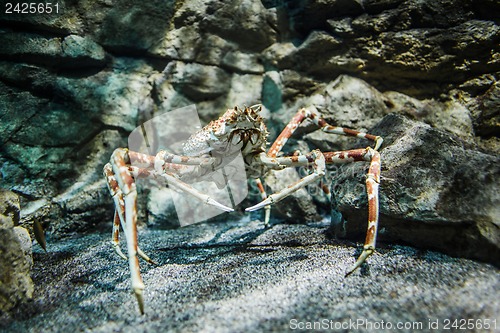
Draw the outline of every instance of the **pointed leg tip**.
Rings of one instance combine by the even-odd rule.
[[[233,212],[234,210],[233,208],[226,206],[222,204],[211,198],[209,198],[206,203],[210,205],[214,206],[224,211],[229,212]]]
[[[345,275],[345,277],[349,276],[350,275],[365,263],[366,259],[372,254],[375,252],[374,248],[370,247],[369,248],[365,248],[354,264],[351,268],[349,268]]]
[[[114,244],[113,243],[114,250],[115,248],[115,253],[120,257],[125,260],[129,260],[128,259],[124,254],[119,246],[120,245]]]
[[[265,201],[267,200],[265,200],[253,206],[246,208],[245,211],[249,212],[258,210],[265,206],[271,204]]]
[[[344,278],[346,278],[352,274],[352,273],[358,268],[354,266],[350,268],[346,271],[346,272],[344,276]]]
[[[145,314],[144,307],[143,290],[144,289],[135,288],[134,291],[134,293],[136,297],[141,315],[143,315]]]
[[[138,249],[138,255],[144,260],[149,263],[154,265],[159,266],[155,261],[154,261],[139,248]]]

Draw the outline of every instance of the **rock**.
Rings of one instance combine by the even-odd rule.
[[[483,73],[498,67],[498,62],[495,55],[499,51],[492,48],[488,41],[492,39],[498,39],[500,35],[500,29],[494,22],[472,20],[445,30],[436,30],[434,34],[430,30],[412,29],[399,32],[389,32],[380,34],[381,40],[374,43],[369,41],[366,46],[370,55],[380,59],[382,66],[392,75],[402,76],[402,71],[407,78],[433,80],[439,82],[446,76],[448,82],[464,81],[467,76],[473,73]],[[381,43],[384,47],[380,48]]]
[[[471,111],[463,104],[454,99],[451,99],[444,102],[432,99],[418,100],[397,92],[385,92],[384,96],[390,111],[403,114],[413,119],[422,121],[434,127],[442,129],[455,135],[468,142],[474,142],[474,131]]]
[[[271,208],[271,212],[273,216],[291,223],[299,223],[304,220],[309,221],[316,221],[321,219],[318,213],[317,208],[313,202],[306,188],[302,188],[294,193],[290,196],[275,204]],[[289,168],[287,169],[270,173],[265,179],[265,183],[268,187],[267,193],[270,194],[277,192],[298,181],[308,173],[299,174],[296,169]]]
[[[242,51],[235,50],[224,55],[221,65],[228,68],[233,71],[251,74],[264,74],[264,67],[260,58],[259,54],[240,52]]]
[[[227,92],[230,86],[230,77],[228,73],[216,66],[207,66],[194,63],[188,64],[180,62],[174,62],[169,64],[165,70],[165,74],[168,80],[176,90],[194,102],[215,98]]]
[[[80,16],[79,8],[68,4],[65,2],[59,2],[57,3],[45,3],[44,8],[37,8],[38,15],[28,14],[15,11],[7,15],[2,15],[0,18],[0,22],[6,27],[18,28],[20,26],[26,25],[32,29],[47,33],[62,35],[83,33],[86,23],[86,19]],[[92,3],[87,9],[96,9],[96,3]]]
[[[296,9],[293,13],[293,18],[294,28],[303,33],[309,32],[313,29],[319,29],[323,28],[327,20],[334,17],[356,16],[363,13],[363,2],[358,0],[321,0],[319,1],[311,1]]]
[[[274,12],[264,8],[261,3],[249,0],[232,0],[225,2],[210,1],[207,5],[206,10],[206,14],[200,24],[200,28],[208,31],[212,31],[223,38],[237,43],[241,49],[250,51],[259,52],[276,42],[277,37],[277,33],[275,29],[277,19]]]
[[[49,70],[36,65],[23,63],[17,63],[13,61],[0,61],[0,79],[10,85],[1,84],[3,90],[8,91],[11,89],[10,84],[28,91],[19,91],[16,89],[17,94],[4,95],[4,98],[0,102],[4,106],[7,113],[9,113],[10,109],[16,107],[16,103],[14,101],[8,108],[7,106],[12,99],[16,99],[20,95],[22,100],[28,99],[33,99],[33,97],[28,95],[30,90],[36,94],[49,97],[53,95],[54,85],[57,76]],[[37,107],[29,107],[27,114],[30,116]],[[12,124],[5,122],[5,126],[12,126]],[[43,97],[41,104],[45,103]],[[25,118],[28,115],[24,114]]]
[[[500,250],[498,246],[500,239],[500,197],[498,191],[499,185],[500,161],[498,156],[481,152],[472,145],[449,133],[392,113],[386,117],[370,131],[383,137],[385,141],[381,150],[382,168],[380,191],[380,227],[379,240],[384,241],[400,241],[420,247],[436,249],[452,255],[470,257],[499,265]],[[347,234],[360,236],[366,232],[366,195],[363,188],[365,166],[360,164],[345,165],[342,172],[335,175],[333,181],[336,186],[332,188],[332,194],[336,198],[339,210],[347,221],[346,226]]]
[[[388,111],[387,104],[388,100],[384,95],[362,80],[352,77],[342,75],[335,80],[311,93],[305,97],[299,98],[274,115],[281,123],[280,127],[283,128],[291,119],[296,112],[302,107],[316,109],[330,125],[345,127],[362,131],[366,131],[377,123]],[[304,129],[298,130],[295,139],[303,136],[306,141],[311,144],[311,148],[318,148],[324,151],[330,151],[345,150],[355,148],[359,143],[351,137],[328,134],[318,130],[317,126],[306,120],[302,125]],[[364,141],[365,147],[370,142]]]
[[[490,86],[488,90],[482,95],[471,101],[469,106],[473,115],[473,121],[476,135],[488,137],[491,136],[500,137],[500,84],[497,82]]]
[[[4,227],[11,228],[19,225],[20,218],[19,214],[20,210],[19,196],[12,192],[0,189],[0,213],[4,218]]]
[[[30,274],[33,261],[31,251],[31,239],[27,230],[19,226],[13,226],[19,224],[19,198],[12,192],[1,190],[0,193],[0,252],[2,255],[0,257],[0,314],[11,311],[14,307],[26,302],[33,297],[34,286]]]
[[[63,39],[59,38],[47,38],[39,35],[23,33],[5,33],[0,33],[0,43],[5,46],[0,50],[0,55],[8,59],[36,64],[44,65],[49,67],[68,68],[97,67],[102,67],[105,65],[106,55],[102,47],[88,37],[83,37],[75,35],[69,35]]]
[[[75,59],[73,60],[79,64],[76,66],[95,66],[104,65],[104,63],[106,56],[104,49],[98,44],[87,37],[83,37],[75,35],[69,35],[63,39],[61,45],[63,58]],[[65,64],[69,66],[75,66],[72,62],[66,60]]]
[[[498,12],[498,8],[489,2],[480,7],[469,0],[453,0],[449,1],[382,1],[372,2],[346,1],[315,1],[285,6],[291,30],[296,32],[293,45],[287,44],[288,40],[280,41],[266,50],[267,61],[282,69],[298,70],[309,75],[326,81],[340,74],[354,74],[368,81],[381,90],[397,90],[404,93],[422,97],[435,96],[436,90],[449,90],[449,84],[453,85],[487,73],[498,72],[498,43],[493,41],[499,41],[499,28],[492,17]]]
[[[143,5],[134,5],[127,1],[120,0],[116,2],[111,6],[105,3],[94,6],[90,6],[86,19],[91,22],[97,18],[99,18],[93,27],[96,38],[100,44],[117,52],[129,54],[147,54],[161,41],[165,34],[169,29],[176,5],[172,2],[156,1],[151,1]],[[90,15],[95,15],[93,19]]]
[[[172,228],[180,226],[179,220],[171,194],[169,189],[156,187],[152,187],[148,197],[147,205],[148,217],[147,222],[149,226],[157,228]]]

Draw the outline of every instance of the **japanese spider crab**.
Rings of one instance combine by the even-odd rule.
[[[295,191],[323,177],[325,173],[326,164],[336,164],[365,161],[370,163],[366,178],[366,186],[368,197],[368,228],[362,253],[346,275],[352,273],[374,252],[378,225],[379,206],[378,191],[381,167],[379,149],[383,141],[381,137],[345,128],[329,125],[316,110],[300,109],[267,151],[266,146],[269,133],[260,114],[261,104],[250,107],[229,109],[218,119],[211,122],[189,138],[183,146],[184,156],[161,151],[156,156],[152,156],[119,148],[114,151],[108,164],[104,168],[104,175],[115,204],[115,212],[112,236],[112,242],[117,254],[129,261],[132,288],[137,298],[140,311],[144,315],[143,289],[145,288],[141,277],[138,256],[150,263],[155,263],[138,248],[137,234],[136,189],[135,179],[142,177],[164,177],[170,185],[193,196],[208,205],[214,206],[226,211],[234,210],[218,202],[209,196],[188,185],[211,173],[216,168],[221,168],[229,160],[225,157],[242,152],[248,177],[254,178],[264,201],[244,210],[251,212],[265,207],[265,226],[270,220],[270,205],[283,199]],[[283,147],[296,129],[305,119],[309,119],[326,133],[364,138],[375,142],[374,148],[358,149],[334,152],[323,152],[315,150],[302,155],[278,156]],[[286,167],[312,166],[313,172],[279,192],[267,196],[260,178],[270,170],[282,170]],[[125,233],[128,252],[128,259],[119,248],[119,231],[120,223]],[[141,167],[131,166],[131,160],[140,161]],[[210,151],[206,149],[207,143]]]

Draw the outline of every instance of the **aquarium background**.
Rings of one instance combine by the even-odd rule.
[[[429,320],[450,318],[500,319],[498,268],[500,261],[500,127],[500,35],[498,2],[465,0],[419,1],[392,0],[200,1],[71,1],[25,3],[2,1],[0,11],[0,170],[3,246],[1,308],[7,330],[57,331],[77,327],[87,331],[170,330],[201,331],[292,330],[291,318],[310,323],[325,318],[344,323],[348,318],[394,321],[404,308],[405,320],[422,322],[429,328]],[[251,183],[248,196],[235,213],[220,215],[200,225],[179,228],[175,208],[164,189],[144,185],[139,188],[140,245],[160,263],[159,268],[142,264],[147,290],[148,317],[140,317],[129,289],[128,266],[114,254],[110,244],[113,207],[101,170],[115,148],[127,146],[129,133],[146,121],[185,106],[195,105],[203,125],[221,115],[227,108],[262,103],[272,140],[302,106],[317,109],[329,123],[383,136],[379,251],[360,274],[344,279],[343,272],[355,258],[366,231],[365,163],[331,167],[324,181],[333,194],[331,202],[313,185],[273,206],[271,230],[262,228],[263,212],[244,214],[244,208],[260,201]],[[332,151],[366,147],[370,142],[318,132],[307,122],[288,143],[285,152]],[[290,170],[266,176],[267,191],[271,194],[303,176],[307,170]],[[46,237],[31,246],[31,239]],[[46,241],[47,253],[40,247]]]

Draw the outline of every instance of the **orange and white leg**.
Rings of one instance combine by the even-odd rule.
[[[137,201],[137,193],[135,181],[129,168],[130,162],[130,158],[128,154],[128,150],[119,148],[113,152],[110,163],[117,183],[124,201],[124,214],[125,224],[122,223],[126,239],[129,264],[131,275],[132,289],[138,301],[140,312],[144,313],[143,291],[145,287],[142,280],[138,258],[137,225],[137,213],[136,209]],[[118,216],[121,212],[121,204],[116,209]],[[121,194],[118,192],[115,197]]]
[[[366,179],[366,188],[368,200],[368,224],[366,237],[362,254],[359,257],[353,266],[347,271],[346,276],[350,274],[362,265],[369,256],[374,253],[376,244],[376,239],[378,227],[379,211],[379,190],[381,167],[380,153],[374,149],[369,147],[365,149],[356,149],[347,151],[335,152],[328,152],[324,153],[326,162],[330,164],[335,164],[355,162],[365,161],[370,163]]]
[[[350,274],[359,267],[375,250],[376,238],[378,226],[379,206],[379,189],[381,166],[380,153],[371,147],[363,149],[357,149],[345,151],[321,153],[326,164],[341,164],[357,162],[370,162],[366,180],[366,187],[368,199],[368,228],[363,251],[354,265],[348,271],[346,275]],[[262,163],[273,169],[282,169],[286,167],[295,167],[315,164],[317,153],[313,152],[306,154],[297,156],[279,157],[270,157],[263,153],[258,156]],[[245,209],[248,211],[256,210],[266,205],[269,205],[284,198],[300,188],[319,178],[317,177],[309,182],[303,180],[314,175],[305,176],[306,177],[297,183],[275,194],[270,195],[267,199],[256,205]],[[314,172],[320,174],[322,172]]]
[[[350,274],[363,264],[368,257],[375,252],[379,213],[379,190],[381,167],[380,155],[378,151],[369,148],[365,157],[370,158],[370,164],[366,179],[366,188],[368,199],[368,223],[367,232],[363,249],[363,251],[353,266],[347,271],[346,276]]]
[[[126,230],[125,223],[125,204],[123,199],[123,195],[121,191],[118,186],[117,182],[110,163],[105,165],[103,172],[106,179],[108,188],[113,199],[115,206],[115,210],[112,233],[112,244],[115,250],[118,255],[126,260],[129,260],[123,253],[120,247],[119,240],[120,228],[120,224],[124,230]],[[137,251],[138,255],[146,261],[152,264],[157,264],[151,259],[138,247]],[[129,166],[129,171],[130,169],[134,174],[134,178],[137,179],[137,171],[132,171],[135,168]],[[147,170],[139,171],[144,174],[147,173]]]
[[[269,150],[268,157],[276,157],[293,133],[303,121],[307,118],[311,120],[323,131],[327,133],[368,139],[375,142],[374,148],[367,148],[364,153],[360,150],[341,152],[324,153],[327,163],[343,163],[353,161],[370,160],[370,167],[367,176],[366,185],[368,197],[368,208],[369,212],[368,217],[368,229],[363,252],[353,266],[348,272],[347,275],[351,273],[360,266],[366,259],[370,255],[374,252],[378,225],[378,212],[379,208],[378,189],[380,181],[380,155],[377,151],[381,146],[383,142],[382,137],[350,129],[334,126],[329,124],[315,111],[303,108],[299,110],[275,141]]]
[[[381,167],[380,153],[371,147],[364,149],[357,149],[341,152],[330,152],[324,153],[327,163],[344,163],[362,161],[370,162],[369,168],[366,177],[366,188],[368,200],[368,224],[366,237],[363,249],[363,251],[353,266],[347,271],[346,276],[350,274],[362,265],[369,256],[374,253],[376,244],[376,239],[378,227],[379,211],[379,190]]]
[[[272,145],[268,152],[268,157],[276,157],[291,136],[302,122],[306,119],[310,119],[323,131],[330,134],[334,134],[368,139],[375,142],[375,150],[379,149],[383,142],[383,139],[379,136],[374,135],[346,128],[334,126],[327,123],[318,112],[303,108],[298,111],[289,123],[288,123]]]

